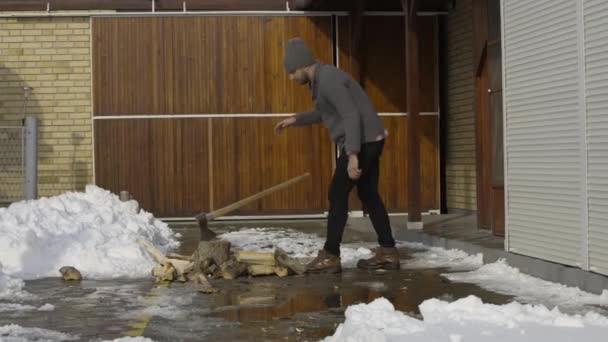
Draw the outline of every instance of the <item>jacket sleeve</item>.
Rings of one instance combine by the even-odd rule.
[[[306,125],[315,124],[321,122],[321,113],[316,109],[311,110],[313,111],[304,112],[296,114],[295,117],[296,120],[294,126],[302,126]]]
[[[345,134],[345,149],[348,154],[358,153],[360,151],[361,143],[361,121],[359,112],[351,96],[346,84],[342,83],[336,83],[327,88],[324,93],[327,100],[333,105],[343,122]]]

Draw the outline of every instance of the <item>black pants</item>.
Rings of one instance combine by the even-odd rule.
[[[340,255],[340,245],[348,216],[348,201],[350,192],[356,184],[359,198],[368,211],[371,221],[376,232],[380,246],[385,247],[394,247],[395,243],[392,234],[387,212],[378,191],[379,171],[379,163],[385,140],[381,141],[363,144],[358,155],[359,167],[362,171],[361,177],[354,181],[349,178],[347,170],[348,158],[343,149],[337,161],[335,172],[332,179],[329,191],[329,213],[327,227],[327,237],[324,249],[334,255]]]

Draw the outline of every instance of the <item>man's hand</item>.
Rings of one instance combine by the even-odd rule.
[[[295,117],[289,117],[277,123],[274,129],[276,134],[280,134],[282,131],[284,129],[294,124],[296,120]]]
[[[359,163],[358,159],[357,154],[350,154],[349,157],[347,169],[348,174],[350,179],[355,180],[359,179],[361,176],[362,171],[359,168]]]

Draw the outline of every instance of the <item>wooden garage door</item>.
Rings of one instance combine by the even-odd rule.
[[[318,126],[295,129],[282,136],[275,136],[271,130],[282,114],[308,110],[311,105],[310,94],[305,87],[295,85],[287,79],[282,66],[283,43],[290,37],[299,36],[306,40],[320,60],[331,64],[333,49],[330,17],[286,16],[203,16],[198,17],[157,17],[149,18],[99,17],[93,19],[94,122],[96,184],[115,192],[126,190],[131,192],[144,208],[161,217],[190,216],[203,210],[218,208],[305,172],[313,174],[311,179],[241,210],[238,214],[299,214],[324,212],[327,206],[326,193],[332,169],[331,143],[323,128]]]
[[[349,17],[340,17],[338,21],[339,52],[338,67],[357,76],[376,106],[389,132],[381,162],[380,191],[389,212],[406,212],[408,207],[408,184],[407,169],[408,155],[407,140],[408,142],[405,60],[406,62],[405,39],[405,24],[403,16],[380,16],[371,15],[363,17],[363,31],[361,35],[361,52],[353,53],[351,45],[351,21]],[[437,27],[435,17],[419,17],[420,47],[420,103],[422,115],[419,122],[420,146],[421,206],[423,211],[439,209],[439,125],[437,57],[436,37]],[[351,207],[356,210],[360,205],[354,193],[351,197]]]

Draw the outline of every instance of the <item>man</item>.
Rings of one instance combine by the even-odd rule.
[[[331,138],[339,148],[339,156],[329,190],[329,211],[326,241],[324,247],[313,261],[307,265],[308,271],[318,273],[336,273],[341,271],[340,246],[348,215],[348,198],[353,186],[357,185],[358,196],[366,207],[378,237],[379,246],[371,259],[358,261],[357,266],[364,269],[399,269],[399,257],[391,231],[388,215],[378,191],[379,165],[386,134],[386,130],[371,101],[359,84],[349,75],[331,65],[316,63],[311,52],[302,39],[293,37],[287,43],[283,62],[290,79],[302,85],[308,85],[312,93],[314,107],[312,111],[296,114],[278,123],[275,128],[277,134],[287,127],[323,123],[329,131]]]

